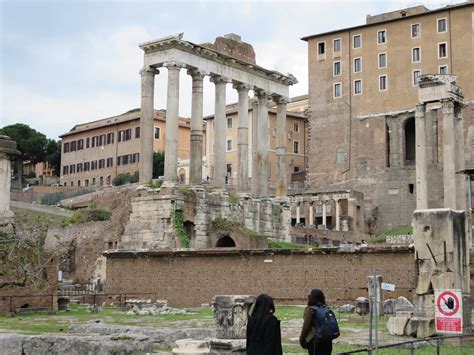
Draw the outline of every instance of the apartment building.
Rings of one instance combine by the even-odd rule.
[[[457,83],[463,90],[467,106],[464,111],[466,165],[474,163],[474,117],[473,110],[474,96],[473,33],[474,5],[472,0],[468,2],[432,10],[419,6],[368,17],[363,25],[307,36],[301,39],[308,43],[309,85],[309,101],[311,112],[308,127],[308,158],[307,187],[314,190],[337,188],[353,189],[364,193],[366,215],[379,231],[410,224],[415,204],[415,134],[414,111],[418,98],[418,76],[425,74],[451,74],[457,76]],[[430,146],[430,169],[429,173],[431,206],[437,206],[442,199],[442,123],[438,116],[439,107],[430,106],[428,110],[427,135]]]
[[[292,187],[292,174],[305,171],[306,118],[307,102],[308,97],[305,95],[294,99],[288,105],[292,111],[287,111],[287,178],[289,188]],[[226,105],[226,110],[226,180],[229,185],[236,185],[237,181],[238,143],[238,103]],[[270,187],[275,186],[277,176],[276,159],[276,107],[273,105],[269,105],[268,115],[269,117],[269,125],[268,129],[269,139],[269,152],[268,156],[269,164],[269,175]],[[214,115],[204,117],[207,123],[207,144],[209,176],[212,181],[213,175],[213,139]],[[254,118],[254,111],[256,114],[256,108],[250,101],[248,115],[249,119],[248,123],[249,127],[248,132],[249,154],[248,165],[249,176],[250,182],[252,175],[252,156],[256,142],[252,142],[252,133]]]
[[[61,135],[62,143],[61,170],[60,184],[66,186],[104,186],[111,185],[114,177],[123,173],[135,173],[138,169],[138,165],[140,157],[140,110],[136,109],[120,115],[77,125],[68,132]],[[179,118],[179,135],[178,158],[184,160],[189,159],[190,149],[190,118]],[[165,141],[166,137],[165,122],[166,110],[155,110],[154,151],[165,151]]]

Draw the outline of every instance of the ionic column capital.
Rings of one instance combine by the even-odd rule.
[[[160,73],[158,69],[154,67],[145,67],[139,70],[139,74],[142,76],[152,76],[157,75]]]
[[[193,80],[203,80],[206,75],[208,75],[208,73],[202,70],[195,68],[191,69],[189,69],[187,70],[187,74],[191,76]]]
[[[279,95],[272,95],[272,97],[273,101],[278,105],[283,104],[287,105],[290,101],[291,100],[287,97]]]
[[[162,65],[165,67],[169,70],[180,70],[180,69],[185,67],[185,64],[182,63],[177,61],[169,61],[171,62],[166,62]]]
[[[252,89],[252,86],[244,83],[234,83],[233,86],[233,88],[237,90],[238,92],[243,91],[247,92]]]
[[[226,84],[231,82],[232,81],[228,78],[220,75],[212,74],[211,73],[210,81],[217,85],[218,84]]]

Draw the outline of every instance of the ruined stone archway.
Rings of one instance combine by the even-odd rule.
[[[236,247],[236,243],[235,242],[231,237],[227,235],[223,235],[217,240],[216,247]]]

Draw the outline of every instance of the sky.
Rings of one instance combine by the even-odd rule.
[[[298,84],[290,87],[290,96],[305,95],[308,89],[307,66],[307,43],[299,39],[304,36],[364,24],[367,16],[421,4],[431,9],[461,2],[456,0],[445,1],[435,0],[414,1],[408,0],[390,0],[248,1],[212,1],[84,0],[22,1],[0,0],[0,127],[17,123],[24,123],[54,139],[70,130],[77,124],[117,115],[140,106],[140,81],[139,70],[143,65],[143,53],[137,44],[184,31],[183,39],[194,43],[213,42],[216,37],[231,33],[240,35],[243,41],[253,44],[258,65],[285,73],[291,73],[297,77]],[[189,117],[191,109],[191,79],[182,69],[180,79],[180,116]],[[163,68],[155,81],[155,109],[166,108],[167,71]],[[206,77],[204,87],[204,115],[214,113],[214,87]],[[227,103],[237,102],[237,92],[227,85]]]

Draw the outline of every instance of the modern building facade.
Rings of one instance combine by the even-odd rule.
[[[286,111],[286,124],[287,174],[288,187],[291,189],[292,185],[292,174],[305,171],[306,118],[307,100],[307,96],[303,96],[298,98],[287,105],[294,112]],[[226,183],[231,186],[237,184],[238,150],[238,103],[226,105],[225,139]],[[276,132],[276,110],[275,106],[269,105],[268,112],[268,133],[269,141],[268,164],[269,188],[275,187],[277,179]],[[255,128],[256,116],[256,101],[249,100],[248,117],[249,126],[248,133],[249,150],[248,159],[249,185],[251,185],[252,174],[255,174],[255,148],[256,144],[255,140],[256,136],[252,133]],[[214,155],[213,148],[214,116],[208,116],[204,118],[207,123],[207,147],[209,167],[209,180],[211,184],[214,178],[213,159]]]
[[[457,83],[463,90],[466,106],[464,110],[465,156],[467,165],[471,165],[474,160],[474,144],[473,107],[474,93],[473,36],[474,2],[468,2],[433,10],[420,6],[373,16],[368,15],[364,25],[308,36],[301,39],[308,42],[309,90],[310,117],[308,128],[308,157],[307,188],[317,190],[344,188],[363,192],[365,209],[368,225],[379,231],[410,224],[416,200],[415,177],[415,107],[418,101],[418,76],[426,74],[451,74],[457,76]],[[428,175],[430,190],[429,208],[437,207],[443,199],[442,178],[442,121],[439,117],[441,106],[427,106],[427,142],[429,150]]]
[[[60,184],[66,186],[104,186],[111,185],[114,177],[120,174],[137,172],[140,159],[140,109],[120,115],[74,126],[71,131],[61,135],[62,143],[61,170]],[[166,137],[165,124],[166,111],[161,110],[155,110],[153,151],[165,151],[165,141]],[[186,118],[179,118],[179,128],[178,133],[179,137],[178,158],[184,160],[189,159],[190,151],[190,120]]]

